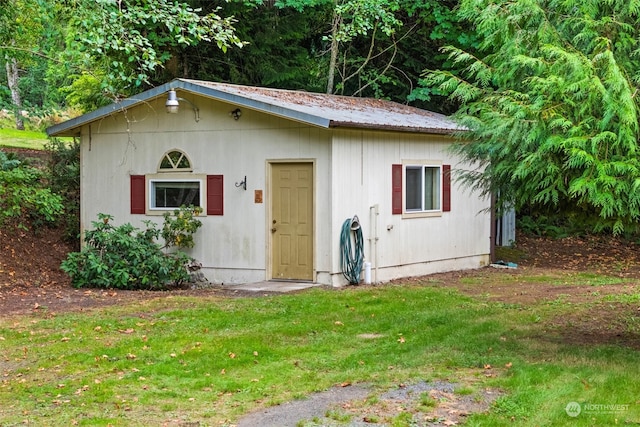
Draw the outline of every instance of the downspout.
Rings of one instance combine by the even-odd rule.
[[[495,256],[495,249],[496,243],[495,239],[496,233],[496,198],[495,194],[491,194],[490,221],[490,263],[494,263],[496,261]]]
[[[380,205],[376,204],[370,207],[370,218],[372,231],[371,231],[369,240],[370,242],[370,253],[373,259],[374,263],[374,274],[373,283],[378,283],[378,278],[377,274],[378,270],[378,252],[377,248],[378,236],[378,223],[377,218],[379,214],[379,206]]]

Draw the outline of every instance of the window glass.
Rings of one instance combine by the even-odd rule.
[[[405,167],[405,212],[412,212],[434,211],[440,209],[441,188],[440,171],[440,166],[414,165],[409,165]]]
[[[160,169],[173,169],[173,164],[172,166],[170,158],[169,156],[165,156],[162,160],[160,165]]]
[[[201,206],[201,181],[157,181],[151,181],[151,208],[178,208],[181,206]]]
[[[189,160],[187,156],[182,152],[178,150],[174,150],[165,154],[162,159],[160,165],[159,169],[162,171],[185,171],[191,169],[191,165]]]
[[[424,167],[424,201],[423,210],[438,210],[440,207],[440,168],[436,167]]]
[[[406,211],[418,211],[422,210],[421,200],[422,198],[422,181],[421,179],[422,167],[414,166],[406,166],[406,195],[405,199]]]

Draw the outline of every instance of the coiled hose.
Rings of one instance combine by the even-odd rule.
[[[343,275],[350,283],[354,285],[359,283],[364,260],[363,243],[363,237],[361,228],[357,216],[353,218],[345,220],[342,227],[340,239],[341,254],[340,265]],[[352,232],[353,234],[353,242],[356,247],[352,247]]]

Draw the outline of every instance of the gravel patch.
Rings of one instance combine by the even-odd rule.
[[[473,393],[459,395],[454,391],[461,386],[457,383],[442,381],[421,381],[414,384],[402,385],[379,395],[377,403],[370,405],[364,404],[364,400],[372,395],[373,389],[364,385],[354,385],[346,387],[335,387],[326,391],[313,394],[307,398],[260,410],[249,414],[240,419],[235,427],[386,427],[390,425],[387,421],[397,416],[402,412],[412,413],[412,425],[422,427],[449,426],[464,423],[465,418],[474,413],[487,411],[491,405],[502,393],[496,390],[483,389]],[[419,403],[425,394],[439,403],[427,412],[419,408]],[[328,418],[329,410],[344,415],[344,420]]]
[[[333,406],[349,401],[363,399],[367,397],[371,390],[364,386],[353,385],[346,387],[334,387],[326,391],[313,394],[305,399],[297,400],[251,413],[240,419],[236,426],[241,427],[296,427],[301,420],[310,420],[324,417],[328,409]],[[370,426],[372,424],[364,424]]]

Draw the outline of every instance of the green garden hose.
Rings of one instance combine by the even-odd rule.
[[[341,254],[340,265],[344,277],[348,280],[350,284],[358,284],[360,281],[360,275],[362,270],[364,258],[363,243],[363,237],[361,228],[359,222],[358,217],[354,216],[353,218],[345,220],[342,227],[340,239]],[[355,246],[356,247],[352,247],[352,239]]]

